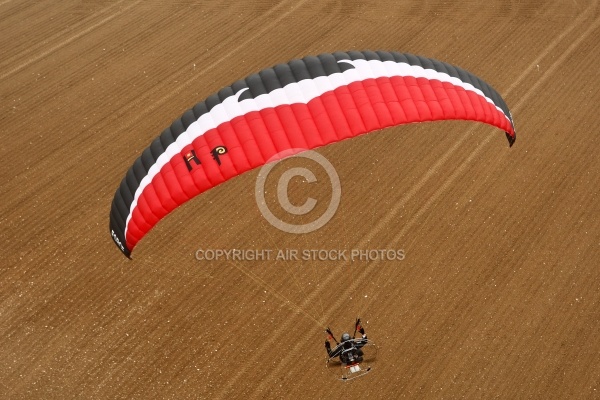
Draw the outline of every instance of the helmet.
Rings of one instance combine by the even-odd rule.
[[[349,334],[350,333],[343,333],[341,337],[341,341],[344,342],[350,340],[351,338]]]

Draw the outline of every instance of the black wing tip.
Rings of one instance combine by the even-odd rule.
[[[123,249],[119,248],[119,250],[121,250],[124,255],[125,256],[130,260],[132,260],[131,255],[131,250],[130,250],[126,247]]]
[[[127,246],[123,244],[124,240],[113,231],[115,230],[110,227],[111,237],[113,240],[113,242],[116,246],[122,253],[124,255],[129,259],[131,260],[131,251]]]
[[[516,133],[513,133],[512,136],[509,132],[505,132],[507,138],[509,143],[509,147],[512,147],[516,140]]]
[[[131,253],[131,252],[127,247],[121,248],[116,242],[114,243],[118,246],[117,247],[121,252],[124,256],[130,260],[132,260]]]

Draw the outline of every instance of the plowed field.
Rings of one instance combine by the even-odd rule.
[[[231,2],[172,1],[0,0],[0,245],[0,399],[382,398],[600,398],[600,112],[600,8],[596,0],[450,1],[235,0]],[[300,236],[278,231],[261,216],[254,197],[255,170],[205,193],[168,216],[140,242],[129,261],[114,246],[107,228],[112,197],[125,173],[144,148],[183,111],[233,81],[275,64],[311,54],[355,49],[381,49],[420,54],[461,66],[491,83],[511,107],[519,139],[510,149],[502,132],[487,125],[464,122],[442,122],[393,128],[319,149],[337,170],[342,186],[341,204],[333,219],[320,230]],[[343,383],[325,368],[324,327],[330,326],[338,336],[352,327],[357,314],[380,349],[371,374]],[[314,250],[404,250],[403,261],[275,260],[279,249]],[[271,259],[258,261],[196,260],[197,249],[273,250]],[[290,188],[292,201],[328,197],[327,188],[294,181]]]

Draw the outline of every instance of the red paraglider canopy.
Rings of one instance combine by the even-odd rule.
[[[236,82],[196,105],[168,128],[144,151],[127,173],[114,197],[110,217],[111,236],[123,253],[129,257],[133,248],[156,223],[178,206],[201,193],[240,174],[263,165],[275,155],[290,149],[312,149],[387,127],[410,123],[443,120],[471,120],[489,124],[505,131],[511,147],[516,137],[511,114],[501,96],[484,81],[457,67],[435,60],[408,54],[366,51],[326,54],[296,60],[267,69]]]

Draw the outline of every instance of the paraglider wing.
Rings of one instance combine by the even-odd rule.
[[[110,214],[110,230],[113,240],[124,254],[129,257],[133,248],[154,225],[175,208],[201,193],[244,172],[263,165],[276,154],[288,150],[286,156],[292,155],[291,149],[311,149],[388,127],[409,123],[442,120],[471,120],[486,123],[504,130],[511,146],[516,138],[512,117],[503,99],[491,86],[472,74],[452,65],[428,58],[392,52],[355,51],[311,56],[267,69],[232,84],[187,111],[146,148],[126,174],[115,194]]]

